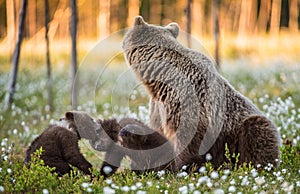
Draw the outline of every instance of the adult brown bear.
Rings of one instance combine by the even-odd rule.
[[[261,111],[249,100],[233,88],[216,70],[212,62],[203,54],[185,47],[176,40],[179,33],[179,27],[175,22],[164,27],[147,24],[140,15],[135,20],[134,26],[127,33],[123,41],[123,48],[126,60],[130,67],[149,93],[151,98],[150,127],[163,132],[174,143],[176,154],[176,170],[180,170],[183,165],[195,164],[200,166],[205,160],[205,156],[208,152],[212,157],[211,161],[214,165],[219,166],[226,161],[225,152],[225,145],[227,145],[231,154],[239,153],[239,164],[251,162],[255,165],[257,164],[266,165],[270,163],[276,166],[279,155],[279,132],[271,121],[263,115]]]

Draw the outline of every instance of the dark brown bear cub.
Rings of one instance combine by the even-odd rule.
[[[67,112],[64,118],[60,119],[60,124],[52,125],[48,126],[48,128],[33,141],[30,146],[27,150],[24,162],[27,164],[31,161],[31,156],[34,152],[42,147],[42,153],[40,157],[48,167],[55,167],[54,171],[60,176],[69,173],[72,169],[70,165],[74,166],[85,173],[90,175],[91,173],[89,170],[92,166],[85,158],[80,152],[78,142],[80,139],[79,131],[83,131],[86,129],[78,129],[78,125],[76,123],[77,118],[81,118],[80,123],[85,122],[91,124],[86,126],[91,126],[96,128],[98,125],[97,123],[93,124],[90,122],[93,122],[92,118],[87,114],[83,112],[74,111],[72,112]],[[62,123],[67,126],[61,126],[61,122]],[[94,129],[87,129],[90,130],[96,130]]]
[[[97,149],[100,151],[106,151],[105,159],[101,168],[101,174],[105,177],[112,175],[119,167],[122,159],[127,155],[131,160],[130,169],[138,173],[142,173],[148,171],[156,171],[165,169],[167,170],[171,170],[171,162],[174,157],[173,146],[170,141],[158,132],[148,127],[138,120],[130,118],[122,118],[119,122],[115,119],[106,119],[102,121],[99,121],[102,127],[102,131],[98,131],[98,140],[100,143],[102,149]]]

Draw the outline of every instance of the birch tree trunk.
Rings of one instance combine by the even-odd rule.
[[[19,60],[23,35],[22,33],[24,28],[25,18],[26,14],[27,0],[23,0],[22,3],[21,10],[20,8],[18,31],[18,35],[16,44],[12,60],[12,67],[9,84],[8,85],[8,91],[5,98],[5,105],[4,109],[6,110],[10,108],[13,101],[13,97],[16,89],[17,77],[18,72]]]

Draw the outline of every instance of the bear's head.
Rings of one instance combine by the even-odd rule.
[[[154,131],[147,127],[142,127],[138,125],[133,124],[129,124],[120,130],[120,131],[118,135],[118,140],[121,144],[123,146],[129,149],[140,150],[144,148],[147,143],[150,136],[150,135],[154,133]]]
[[[97,134],[96,131],[100,129],[101,125],[97,123],[95,119],[85,112],[81,111],[70,111],[65,113],[64,117],[59,119],[59,125],[60,125],[78,134],[79,139],[84,138],[89,140],[93,140],[97,138]]]
[[[177,37],[179,33],[179,27],[177,23],[171,23],[166,26],[162,27],[149,24],[146,23],[141,16],[137,16],[135,19],[134,25],[126,34],[123,41],[123,50],[125,51],[133,49],[139,46],[148,45],[154,45],[163,46],[174,45],[175,40]]]
[[[121,127],[117,120],[115,119],[108,119],[100,120],[100,118],[97,122],[101,125],[101,129],[100,127],[96,132],[97,132],[97,138],[92,145],[90,141],[90,143],[92,147],[96,150],[101,151],[108,151],[108,149],[113,148],[114,144],[115,146],[118,138],[118,134],[121,129]]]

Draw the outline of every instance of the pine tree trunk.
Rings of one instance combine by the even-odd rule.
[[[27,19],[28,23],[29,37],[33,37],[35,35],[37,27],[37,18],[36,9],[37,7],[36,2],[37,4],[36,0],[32,0],[28,2],[28,12],[27,16],[28,20]]]
[[[140,6],[139,4],[139,0],[129,0],[128,3],[128,9],[127,24],[128,27],[132,27],[133,25],[135,16],[138,16],[139,14],[139,10]]]
[[[186,11],[185,9],[186,13],[186,25],[187,41],[187,45],[190,49],[191,45],[191,0],[188,0],[187,2]]]
[[[27,3],[27,0],[23,0],[22,3],[22,5],[20,11],[19,18],[18,35],[16,45],[13,56],[12,61],[12,69],[11,73],[10,78],[8,89],[9,90],[5,98],[5,105],[4,109],[6,110],[10,108],[13,101],[13,97],[15,92],[16,87],[18,70],[21,47],[23,36],[23,32],[25,20]]]
[[[276,36],[277,35],[278,35],[280,28],[280,23],[281,7],[281,0],[273,0],[272,3],[271,11],[271,15],[270,32],[271,34]]]
[[[71,69],[72,79],[71,98],[71,102],[73,109],[76,109],[78,105],[78,75],[76,75],[77,73],[77,7],[76,0],[70,0],[71,10],[70,29],[72,46],[71,53]]]
[[[49,0],[45,0],[44,2],[45,4],[44,8],[45,18],[45,32],[46,50],[46,55],[47,73],[47,84],[48,102],[49,110],[52,111],[53,111],[53,101],[52,84],[51,67],[50,57],[49,44],[48,32],[49,30]]]
[[[10,46],[15,44],[16,26],[15,9],[15,1],[13,0],[6,0],[6,5],[7,25],[7,44],[11,52],[10,53],[12,52],[13,48],[14,47]]]
[[[289,28],[291,32],[297,32],[298,30],[298,12],[299,14],[298,10],[299,10],[297,3],[297,0],[290,0],[289,11],[290,9],[289,24]]]
[[[258,21],[255,29],[256,33],[266,33],[267,29],[267,25],[270,18],[271,5],[271,1],[269,0],[261,0],[260,8],[259,10]]]
[[[215,47],[215,57],[216,67],[219,72],[220,70],[220,63],[219,46],[220,46],[219,43],[219,7],[220,1],[218,0],[214,0],[213,3],[213,8],[214,30]]]
[[[106,37],[110,34],[110,7],[111,3],[110,0],[104,0],[106,1],[100,0],[99,1],[99,8],[98,25],[99,35],[99,39],[102,39]]]

